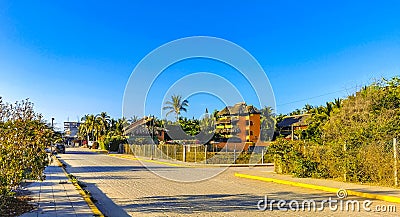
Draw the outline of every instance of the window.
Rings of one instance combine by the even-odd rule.
[[[254,125],[253,124],[252,120],[251,122],[250,120],[250,126]]]
[[[253,131],[250,131],[250,135],[253,135]]]

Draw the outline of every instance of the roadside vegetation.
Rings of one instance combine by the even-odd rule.
[[[311,114],[308,123],[308,129],[295,132],[299,140],[292,141],[281,138],[274,142],[269,149],[269,153],[274,155],[277,173],[290,174],[299,177],[306,177],[329,178],[345,181],[365,183],[371,183],[389,186],[394,186],[394,175],[393,138],[399,137],[400,129],[400,78],[396,77],[388,80],[384,79],[363,88],[344,99],[338,99],[323,106],[314,107],[307,104],[302,110],[295,111],[296,114],[305,113]]]
[[[26,100],[12,104],[3,102],[0,96],[0,213],[6,215],[17,215],[32,208],[33,207],[23,202],[27,198],[19,197],[17,193],[21,183],[25,180],[44,180],[43,172],[45,168],[49,163],[48,156],[45,150],[52,143],[60,139],[50,126],[43,119],[42,115],[34,111],[33,105],[30,101]]]
[[[119,147],[119,144],[123,144],[126,143],[126,139],[123,134],[123,129],[128,125],[129,121],[125,118],[116,119],[112,119],[106,112],[102,112],[97,115],[90,114],[86,115],[82,118],[83,123],[80,125],[78,135],[82,140],[89,141],[94,141],[91,148],[96,149],[100,147],[102,150],[117,151]],[[131,122],[136,121],[136,117],[134,117]]]

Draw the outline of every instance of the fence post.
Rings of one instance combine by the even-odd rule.
[[[174,144],[174,150],[175,154],[174,155],[176,161],[177,159],[177,146],[178,145]]]
[[[261,164],[264,164],[264,149],[262,149],[262,155]]]
[[[207,164],[207,145],[203,146],[205,147],[205,151],[204,160],[205,158],[204,163]]]
[[[153,160],[154,151],[154,147],[152,143],[150,146],[151,160]]]
[[[199,146],[195,146],[195,155],[194,160],[196,164],[197,161],[197,147]]]
[[[183,150],[183,154],[182,161],[185,162],[186,162],[186,149],[185,145],[182,146]]]
[[[233,164],[236,164],[236,148],[234,148],[234,157],[233,161],[234,159]]]
[[[397,162],[397,138],[393,138],[393,144],[394,160],[394,177],[395,187],[398,187],[398,177]]]

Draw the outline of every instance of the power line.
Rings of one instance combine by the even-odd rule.
[[[332,92],[319,95],[307,98],[294,101],[281,104],[280,104],[276,106],[280,106],[292,104],[313,99],[325,96],[337,93],[349,90],[350,89],[356,88],[359,86],[355,86],[351,88],[347,88]]]

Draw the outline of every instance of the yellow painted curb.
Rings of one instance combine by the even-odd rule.
[[[178,167],[189,167],[189,166],[178,164],[171,163],[154,160],[151,160],[140,158],[135,157],[131,155],[115,154],[110,154],[107,156],[117,157],[126,159],[142,161],[147,162],[159,164],[171,166]]]
[[[302,183],[290,181],[271,178],[256,176],[238,173],[234,173],[236,177],[244,178],[268,182],[272,182],[280,184],[289,185],[293,186],[300,187],[317,190],[336,193],[340,190],[342,190],[343,189],[322,186]],[[347,195],[351,195],[356,196],[372,199],[375,199],[390,202],[400,203],[400,199],[399,197],[376,194],[361,192],[350,190],[346,190],[347,194]]]
[[[93,152],[101,154],[106,154],[109,152],[107,150],[97,149],[88,149],[92,152]]]
[[[88,205],[92,212],[93,212],[94,216],[97,216],[104,217],[104,215],[97,207],[92,200],[85,192],[77,182],[71,180],[68,173],[63,166],[63,165],[58,158],[54,157],[57,161],[58,166],[60,166],[64,172],[67,178],[68,178],[78,191]]]

